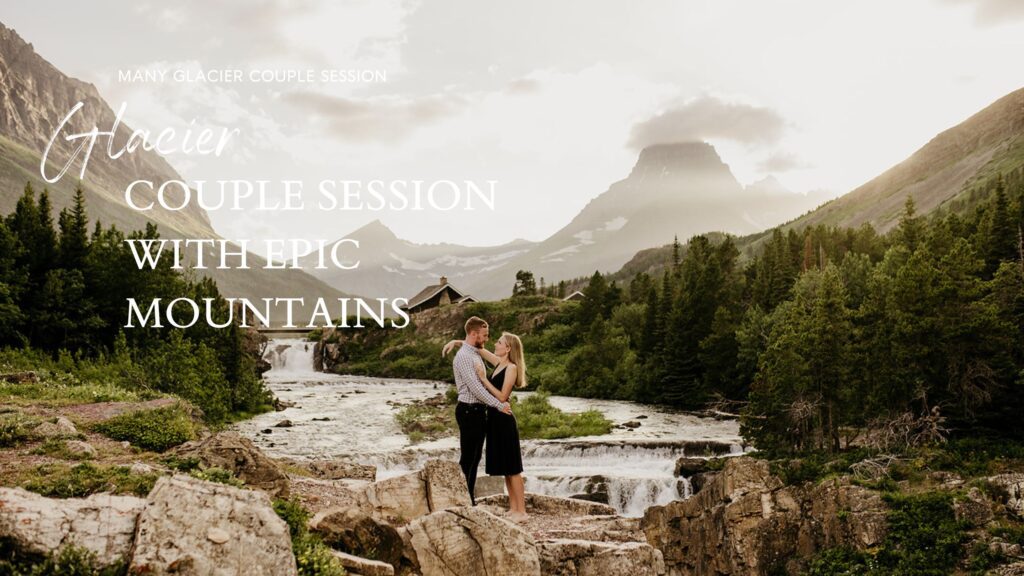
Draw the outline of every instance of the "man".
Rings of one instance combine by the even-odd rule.
[[[456,409],[456,419],[460,434],[460,464],[465,476],[473,505],[475,505],[475,483],[485,441],[487,418],[487,406],[491,406],[508,414],[512,414],[510,405],[500,401],[487,391],[479,376],[484,367],[483,360],[478,350],[489,338],[489,327],[486,321],[474,316],[467,320],[465,327],[466,337],[463,345],[455,356],[453,363],[454,376],[458,394],[458,403]]]

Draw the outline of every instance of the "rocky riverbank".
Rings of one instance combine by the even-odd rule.
[[[435,575],[496,574],[618,574],[625,568],[636,574],[664,574],[660,552],[645,542],[637,519],[623,519],[603,504],[532,495],[527,506],[533,518],[522,526],[503,519],[504,496],[485,498],[479,507],[471,507],[461,472],[456,462],[431,460],[421,470],[380,481],[369,481],[364,468],[344,464],[280,462],[267,458],[247,440],[227,431],[175,448],[174,457],[196,459],[205,467],[224,469],[246,484],[242,488],[179,474],[161,475],[146,498],[97,493],[84,498],[47,498],[20,488],[0,488],[0,535],[22,556],[42,557],[70,546],[86,550],[99,568],[126,566],[133,573],[168,574],[296,574],[287,524],[275,514],[271,497],[295,496],[312,514],[308,528],[333,547],[333,555],[351,573],[368,575],[412,574]]]
[[[877,567],[919,561],[932,573],[1024,574],[1024,476],[1003,460],[998,474],[966,476],[946,471],[896,472],[897,459],[865,474],[833,473],[796,481],[766,461],[741,454],[718,458],[709,443],[704,456],[686,456],[675,462],[675,474],[690,485],[689,498],[647,508],[642,518],[623,517],[608,505],[583,499],[527,494],[528,522],[515,525],[502,517],[507,504],[500,481],[485,477],[478,488],[478,506],[471,507],[460,469],[447,452],[421,461],[407,472],[382,478],[375,467],[349,459],[272,458],[242,434],[199,430],[197,438],[159,453],[97,433],[98,424],[130,413],[155,414],[175,405],[170,399],[138,403],[102,403],[53,407],[40,405],[7,406],[5,418],[16,417],[27,431],[24,440],[0,449],[5,488],[0,488],[0,536],[5,562],[44,563],[72,550],[93,568],[116,574],[332,574],[395,575],[539,574],[585,576],[620,574],[663,575],[894,573]],[[941,555],[949,557],[941,571],[927,565]],[[311,539],[296,540],[297,531]]]

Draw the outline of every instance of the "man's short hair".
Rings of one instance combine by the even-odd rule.
[[[465,331],[467,336],[472,333],[481,329],[489,327],[488,323],[484,320],[476,316],[472,316],[466,321],[465,326]]]

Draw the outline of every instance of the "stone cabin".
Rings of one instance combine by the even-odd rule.
[[[425,287],[421,291],[411,298],[403,309],[411,314],[450,304],[459,304],[467,302],[477,302],[472,296],[465,294],[450,284],[447,278],[442,276],[438,284]]]

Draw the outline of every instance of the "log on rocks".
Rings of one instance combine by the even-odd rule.
[[[331,553],[350,574],[356,574],[360,576],[394,576],[396,570],[388,563],[356,556],[335,550],[331,550]]]

